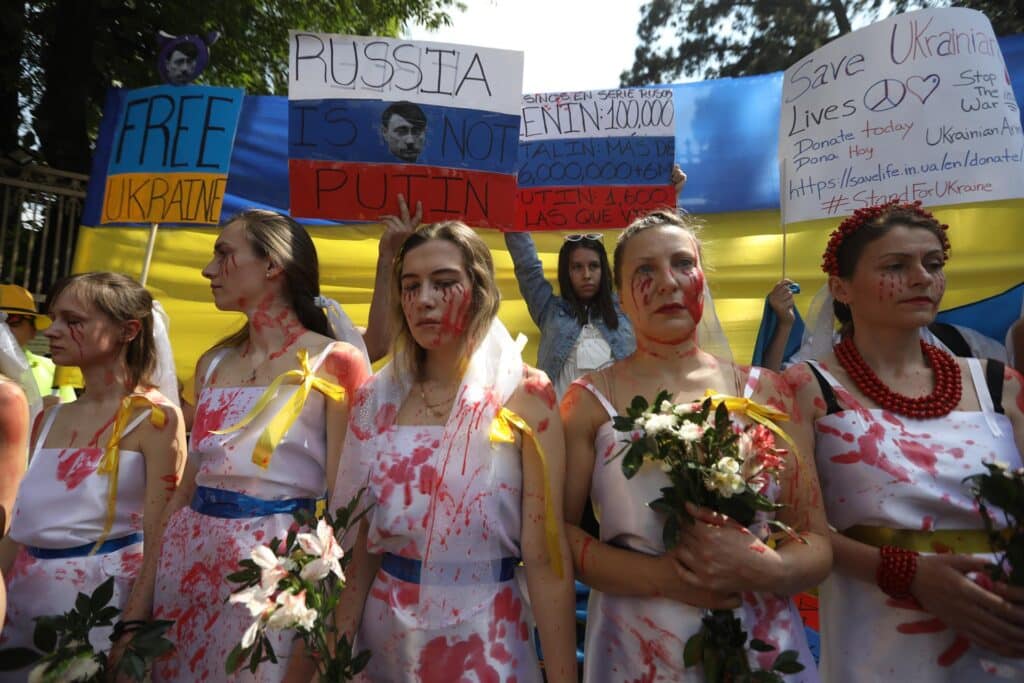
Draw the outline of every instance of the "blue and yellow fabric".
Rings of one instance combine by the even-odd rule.
[[[705,221],[706,260],[714,269],[709,278],[719,314],[737,360],[749,358],[762,317],[764,296],[780,277],[783,245],[778,206],[777,140],[782,74],[775,74],[670,86],[676,94],[676,160],[690,175],[680,203]],[[186,380],[200,353],[240,324],[242,318],[217,312],[199,270],[210,260],[217,229],[163,226],[158,234],[148,285],[168,311],[176,363]],[[953,249],[945,306],[957,307],[1001,293],[1021,281],[1024,232],[1021,219],[1024,199],[941,208],[935,212],[949,226]],[[288,151],[287,98],[278,96],[246,96],[241,112],[222,218],[249,206],[288,210]],[[325,294],[339,300],[357,324],[366,324],[374,277],[380,225],[329,225],[321,221],[305,221],[317,245]],[[107,269],[139,274],[148,232],[144,228],[96,228],[113,134],[113,113],[123,100],[123,90],[109,93],[76,254],[75,271]],[[796,306],[805,311],[824,277],[819,268],[820,255],[834,221],[824,219],[788,226],[786,276],[802,283]],[[534,361],[538,335],[518,291],[501,234],[486,229],[481,233],[493,253],[503,299],[500,316],[513,335],[523,331],[531,340],[524,358]],[[1024,107],[1024,35],[999,40],[1018,99]],[[563,232],[535,234],[539,254],[554,277]],[[985,333],[1001,339],[996,329]]]

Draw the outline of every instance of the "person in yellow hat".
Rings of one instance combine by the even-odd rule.
[[[11,284],[1,284],[0,289],[0,311],[7,314],[6,322],[18,343],[22,348],[37,384],[39,392],[47,406],[55,402],[66,403],[75,400],[76,396],[73,386],[69,384],[54,385],[56,366],[49,358],[36,354],[29,349],[28,345],[39,330],[47,329],[51,321],[47,316],[38,313],[31,293],[23,287]]]

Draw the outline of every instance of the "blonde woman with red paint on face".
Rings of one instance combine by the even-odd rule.
[[[825,311],[843,324],[840,341],[816,360],[791,367],[784,376],[795,389],[806,448],[814,447],[829,521],[836,568],[821,590],[822,675],[827,681],[966,681],[999,680],[981,665],[991,654],[1024,657],[1024,589],[975,580],[989,559],[987,534],[963,477],[985,471],[982,462],[1003,461],[1013,468],[1021,467],[1020,449],[1024,444],[1024,393],[1021,376],[997,361],[957,358],[919,339],[919,329],[933,322],[945,289],[944,266],[950,251],[945,227],[917,204],[892,203],[858,210],[833,233],[822,261],[833,303]],[[817,329],[833,328],[828,321]]]
[[[37,421],[32,438],[33,457],[19,490],[8,539],[20,545],[13,566],[3,566],[8,592],[8,618],[0,642],[1,647],[31,646],[35,617],[60,614],[72,608],[79,592],[89,594],[109,577],[115,577],[113,605],[122,609],[140,587],[137,577],[145,554],[153,554],[158,544],[160,518],[181,473],[185,455],[183,422],[178,407],[152,387],[151,378],[158,365],[152,297],[140,284],[122,274],[90,273],[73,276],[55,286],[50,296],[52,324],[45,332],[55,363],[81,368],[86,388],[77,401],[48,408]],[[98,651],[110,648],[109,629],[95,629],[90,639]],[[23,679],[24,671],[5,680]]]
[[[168,636],[176,645],[175,651],[153,665],[154,681],[282,680],[293,640],[283,633],[273,644],[280,663],[266,663],[256,672],[229,676],[224,669],[226,657],[252,620],[244,606],[226,603],[232,586],[224,579],[255,546],[286,535],[296,509],[315,510],[327,493],[344,437],[349,397],[368,375],[365,355],[349,344],[333,340],[324,312],[315,302],[319,294],[318,265],[314,244],[304,229],[289,217],[269,211],[253,210],[241,213],[226,224],[216,240],[213,258],[203,271],[218,309],[244,313],[245,325],[201,356],[196,369],[197,402],[186,471],[165,515],[159,555],[148,556],[143,573],[145,589],[129,607],[129,618],[164,618],[176,621]],[[287,421],[289,406],[297,408],[295,421]],[[312,385],[308,393],[300,391],[309,377]]]
[[[704,681],[702,669],[683,666],[684,644],[700,629],[703,608],[736,608],[748,634],[777,648],[773,653],[748,653],[753,665],[768,668],[781,650],[795,649],[807,668],[786,681],[818,681],[798,612],[789,596],[813,586],[826,575],[832,561],[813,466],[797,453],[788,452],[782,480],[765,493],[786,506],[776,514],[806,541],[783,540],[773,547],[766,544],[763,524],[745,530],[724,516],[692,507],[697,522],[685,530],[677,547],[666,550],[661,539],[665,517],[647,506],[670,481],[655,463],[646,463],[633,479],[626,479],[616,456],[630,437],[613,429],[612,418],[624,412],[635,396],[653,397],[661,390],[671,391],[673,403],[702,399],[707,391],[745,397],[788,413],[791,397],[780,377],[760,368],[740,368],[707,352],[713,308],[709,303],[700,245],[690,224],[675,213],[660,210],[637,220],[621,235],[615,251],[614,274],[623,308],[638,340],[634,355],[576,381],[561,402],[567,452],[566,522],[577,578],[591,586],[583,679],[591,683],[616,683],[641,676],[647,682]],[[588,494],[600,523],[599,540],[578,527]]]
[[[348,570],[349,588],[337,613],[341,633],[357,634],[356,646],[373,653],[361,681],[447,683],[460,680],[541,682],[533,636],[534,620],[538,626],[548,682],[576,681],[572,576],[561,521],[561,496],[564,471],[562,431],[551,383],[543,373],[523,364],[520,349],[497,318],[499,299],[491,256],[484,242],[465,224],[450,222],[421,226],[405,241],[396,258],[391,295],[396,338],[394,359],[357,393],[335,493],[337,505],[366,485],[365,505],[373,505],[354,542],[353,560]],[[521,590],[524,577],[530,601]]]

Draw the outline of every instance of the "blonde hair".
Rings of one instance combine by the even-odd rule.
[[[650,212],[636,219],[622,232],[618,238],[614,252],[613,275],[616,289],[621,291],[622,264],[626,243],[638,234],[649,229],[666,226],[671,226],[679,228],[691,236],[697,249],[699,262],[702,270],[706,270],[702,245],[698,232],[701,226],[700,222],[685,213],[673,210],[665,209]]]
[[[90,272],[67,277],[56,284],[48,296],[51,307],[63,293],[70,292],[78,295],[82,301],[90,304],[117,324],[135,320],[140,322],[140,329],[133,339],[125,343],[125,361],[129,390],[134,390],[136,386],[152,387],[152,376],[156,369],[157,359],[156,345],[153,336],[154,325],[152,296],[140,283],[123,274],[111,272]]]
[[[422,377],[426,355],[425,350],[414,340],[402,307],[401,292],[404,258],[412,250],[431,240],[445,240],[455,245],[463,255],[463,266],[469,279],[472,295],[467,326],[463,341],[467,356],[487,331],[498,312],[500,301],[500,292],[496,283],[494,265],[489,249],[475,231],[458,221],[446,221],[419,226],[405,241],[397,254],[392,268],[391,289],[391,309],[392,329],[396,331],[393,343],[393,352],[397,358],[400,351],[407,351],[410,367],[406,368],[416,377]]]

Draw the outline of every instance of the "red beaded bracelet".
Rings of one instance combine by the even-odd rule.
[[[890,545],[880,547],[880,561],[876,573],[876,580],[880,589],[889,596],[896,599],[905,599],[911,597],[911,585],[916,574],[918,557],[917,552]]]

